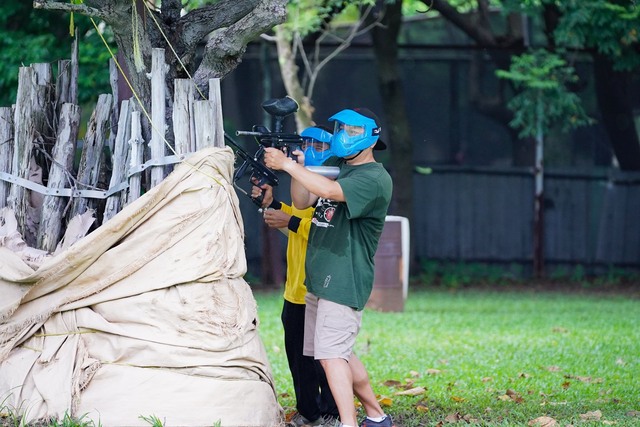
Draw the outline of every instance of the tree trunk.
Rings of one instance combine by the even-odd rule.
[[[594,55],[595,87],[603,125],[607,131],[612,147],[621,170],[626,171],[640,171],[640,142],[634,121],[633,110],[633,103],[631,99],[632,91],[630,90],[631,76],[630,72],[622,72],[614,71],[611,61],[599,55]]]
[[[393,198],[390,213],[408,218],[411,225],[413,217],[413,142],[411,138],[410,127],[407,117],[406,104],[398,62],[398,52],[397,39],[402,20],[402,0],[397,0],[391,4],[387,4],[381,24],[373,26],[372,34],[373,48],[375,54],[379,87],[388,128],[389,142],[388,147],[390,151],[392,175],[394,182]],[[377,17],[375,13],[370,13],[365,20],[367,25],[373,25]],[[416,240],[412,238],[411,243]]]

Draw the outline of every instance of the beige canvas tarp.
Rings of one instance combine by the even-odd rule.
[[[124,209],[115,217],[62,252],[44,259],[38,267],[28,263],[16,252],[0,246],[0,402],[33,420],[45,417],[84,416],[105,426],[149,426],[141,417],[156,417],[168,426],[212,426],[220,419],[222,426],[272,426],[282,424],[282,410],[277,401],[271,370],[258,330],[257,306],[250,288],[243,278],[246,268],[243,237],[244,231],[236,193],[230,183],[233,170],[233,152],[228,148],[210,148],[192,155],[161,183]]]

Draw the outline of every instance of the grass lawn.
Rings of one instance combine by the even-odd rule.
[[[560,426],[575,425],[586,426],[595,425],[640,426],[640,299],[623,294],[463,290],[451,291],[422,289],[410,292],[403,312],[385,313],[366,309],[355,350],[369,371],[372,384],[385,410],[394,417],[397,426],[437,426],[451,422],[487,426],[525,426],[539,417],[550,417]],[[273,371],[280,402],[288,414],[294,410],[295,400],[285,355],[280,318],[282,296],[280,291],[255,291],[260,317],[260,335],[265,345]]]

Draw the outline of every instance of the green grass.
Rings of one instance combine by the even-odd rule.
[[[440,291],[422,289],[410,293],[403,312],[387,313],[366,310],[355,350],[369,371],[374,391],[390,404],[384,409],[393,416],[398,426],[433,426],[463,418],[471,421],[471,425],[494,426],[527,425],[531,420],[543,416],[553,417],[560,425],[593,425],[640,426],[640,300],[623,295],[548,292]],[[273,371],[280,402],[287,412],[292,411],[295,401],[284,350],[280,317],[282,294],[275,292],[256,292],[260,318],[260,335],[265,345]],[[395,393],[414,387],[422,387],[426,391],[414,396],[402,396]]]

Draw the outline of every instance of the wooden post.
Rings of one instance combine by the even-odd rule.
[[[12,107],[0,107],[0,171],[8,174],[12,174],[12,163],[14,147],[14,134],[13,117],[14,113]],[[10,191],[10,186],[8,182],[0,180],[0,209],[7,206],[7,201]]]
[[[58,60],[58,71],[55,89],[55,97],[56,115],[59,117],[63,104],[70,102],[71,69],[71,60]]]
[[[95,188],[99,180],[101,157],[106,137],[112,105],[112,94],[101,94],[98,99],[96,106],[87,126],[87,131],[85,135],[77,180],[80,190],[90,188]],[[88,200],[84,198],[78,198],[74,200],[73,207],[71,211],[71,217],[85,213],[88,207],[93,207],[94,203],[90,204]]]
[[[113,103],[111,117],[111,130],[107,144],[112,154],[115,150],[115,140],[118,129],[118,122],[120,114],[120,105],[118,91],[118,70],[113,59],[109,59],[109,66],[110,84],[113,97]]]
[[[152,55],[151,88],[152,92],[151,114],[152,118],[152,134],[150,144],[150,149],[151,159],[159,159],[165,156],[166,128],[166,91],[165,80],[168,67],[164,61],[164,49],[158,48],[153,48]],[[151,166],[151,173],[149,189],[160,183],[164,178],[164,166]]]
[[[220,83],[220,78],[209,79],[209,99],[213,104],[213,114],[212,118],[213,132],[213,147],[225,147],[224,136],[224,128],[222,106],[222,101]]]
[[[131,137],[129,141],[131,157],[130,158],[129,169],[132,170],[142,164],[143,156],[143,145],[144,141],[142,135],[140,117],[140,111],[133,111],[131,119]],[[129,204],[140,197],[141,189],[141,176],[139,172],[129,177],[129,194],[127,203]]]
[[[214,103],[211,101],[194,101],[194,115],[196,143],[196,150],[199,150],[208,147],[214,146],[214,127],[213,123],[214,111]]]
[[[20,178],[28,179],[35,128],[35,111],[37,102],[35,98],[37,81],[35,70],[31,67],[20,67],[18,89],[16,97],[16,106],[14,116],[14,124],[15,128],[12,167],[13,173]],[[8,205],[14,212],[18,223],[18,231],[26,238],[26,224],[28,201],[28,191],[23,187],[14,183],[11,187]]]
[[[174,79],[174,101],[172,115],[175,146],[175,150],[177,155],[195,152],[194,126],[193,114],[194,92],[195,88],[191,79]]]
[[[129,148],[128,143],[131,133],[131,110],[129,106],[130,101],[126,100],[122,102],[120,109],[120,117],[118,123],[118,129],[114,145],[113,168],[109,188],[113,188],[126,180],[127,167],[129,160]],[[107,198],[103,218],[103,224],[118,213],[127,199],[121,196],[127,193],[125,190],[114,194]]]
[[[72,187],[70,180],[72,170],[81,115],[81,107],[66,102],[61,109],[58,133],[53,150],[53,163],[50,169],[47,188],[52,189],[59,189]],[[38,248],[51,252],[55,250],[60,238],[64,216],[64,207],[67,202],[65,198],[54,195],[47,195],[44,199],[42,209],[42,218],[39,226],[38,239]]]
[[[76,28],[74,40],[72,45],[71,60],[71,79],[69,89],[69,97],[68,102],[75,104],[78,104],[78,77],[79,73],[78,36],[78,31]]]

